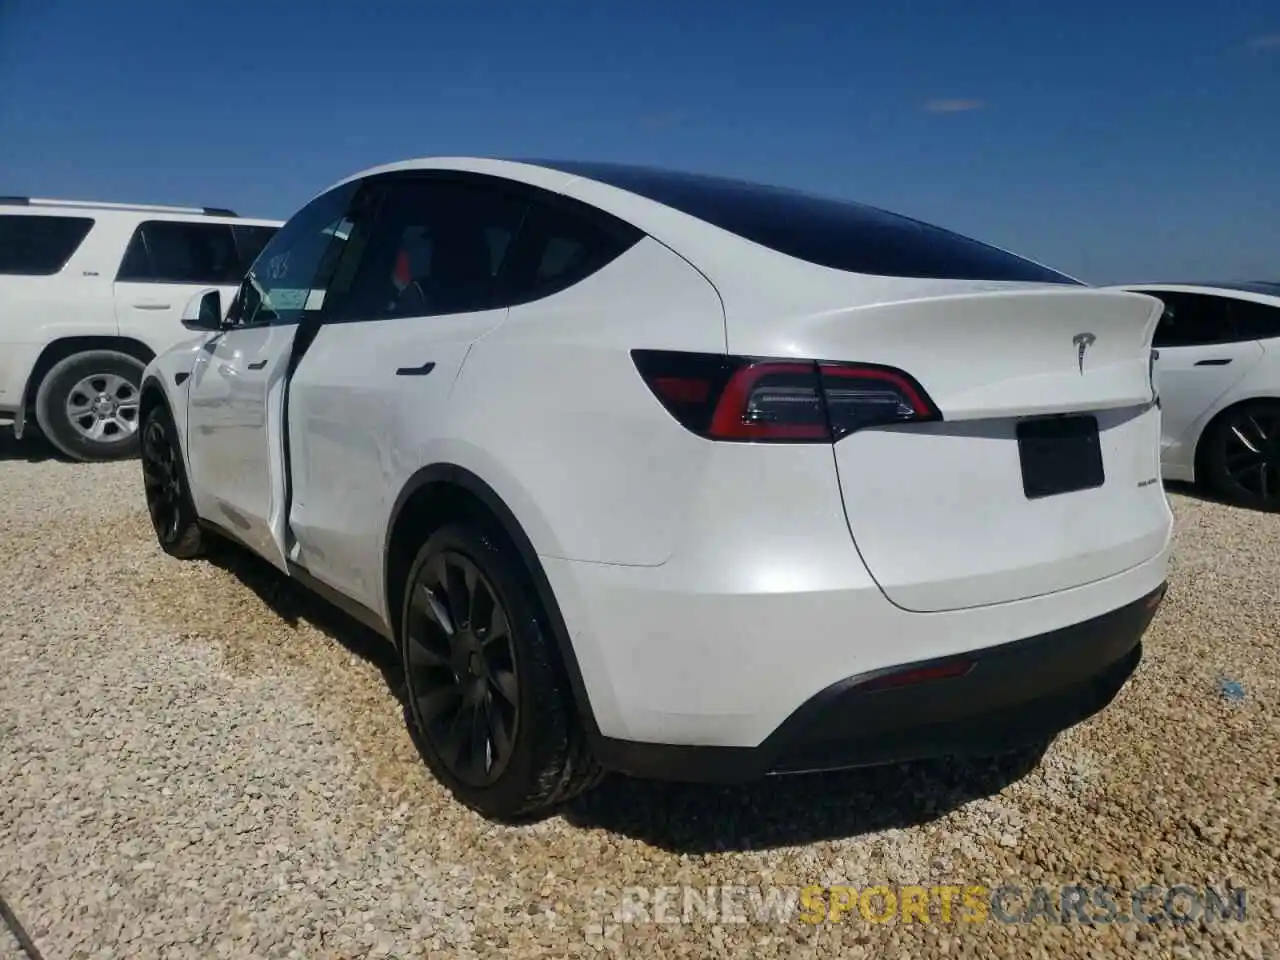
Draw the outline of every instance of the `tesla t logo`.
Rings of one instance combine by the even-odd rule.
[[[1077,348],[1077,356],[1080,373],[1083,374],[1083,363],[1086,351],[1096,340],[1095,335],[1089,332],[1083,332],[1074,336],[1073,343]]]

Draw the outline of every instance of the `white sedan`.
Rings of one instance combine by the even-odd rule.
[[[1280,510],[1280,284],[1259,282],[1231,284],[1141,284],[1122,287],[1159,298],[1166,306],[1154,336],[1156,384],[1162,405],[1162,469],[1166,479],[1202,483],[1229,503],[1272,511]]]
[[[225,317],[216,290],[193,300],[184,317],[201,338],[152,362],[141,393],[143,480],[157,538],[171,555],[195,557],[213,533],[236,540],[382,632],[401,652],[409,719],[426,763],[461,801],[496,818],[534,812],[573,796],[609,769],[650,777],[723,782],[939,754],[988,754],[1049,736],[1103,707],[1130,676],[1165,583],[1173,517],[1159,482],[1158,419],[1149,361],[1159,302],[1135,293],[1095,290],[1041,265],[947,231],[868,207],[738,181],[609,164],[438,159],[403,162],[357,174],[319,195],[284,225],[254,263]]]

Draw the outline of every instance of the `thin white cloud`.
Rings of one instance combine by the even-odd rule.
[[[1270,50],[1280,50],[1280,33],[1273,33],[1254,37],[1248,41],[1246,45],[1249,49],[1257,51]]]
[[[928,113],[952,113],[972,111],[985,108],[986,102],[979,99],[935,99],[923,103],[923,109]]]

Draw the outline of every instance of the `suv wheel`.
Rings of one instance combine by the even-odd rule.
[[[175,425],[167,407],[160,403],[148,412],[142,428],[141,457],[145,498],[156,536],[161,548],[174,557],[187,560],[203,553],[203,538],[187,481]]]
[[[449,525],[432,534],[417,555],[407,578],[399,641],[405,676],[407,718],[419,749],[432,772],[461,802],[489,817],[505,820],[535,813],[571,798],[599,781],[602,774],[577,723],[566,678],[529,579],[510,548],[498,537],[478,526]]]
[[[75,354],[60,361],[43,377],[35,398],[36,418],[42,433],[63,454],[78,461],[101,461],[135,457],[138,451],[139,388],[144,365],[129,354],[106,350],[93,350]]]

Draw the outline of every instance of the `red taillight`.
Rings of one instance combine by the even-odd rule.
[[[957,678],[965,675],[973,668],[975,661],[967,659],[958,659],[937,664],[907,669],[880,675],[857,685],[859,691],[873,691],[915,685],[939,680]]]
[[[942,419],[938,411],[919,384],[902,371],[880,365],[753,358],[661,351],[635,350],[632,355],[640,374],[667,410],[688,429],[709,439],[734,441],[799,442],[833,442],[864,427]]]
[[[721,392],[711,417],[708,433],[711,438],[729,440],[796,440],[825,441],[830,439],[821,390],[814,363],[776,362],[748,362],[734,372]]]

